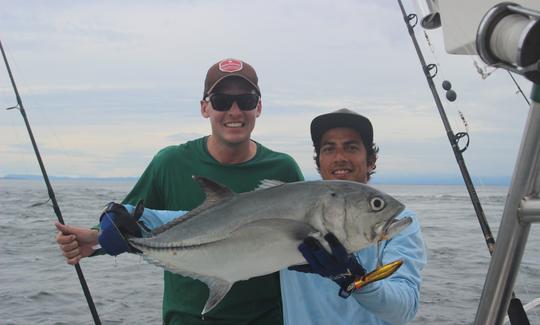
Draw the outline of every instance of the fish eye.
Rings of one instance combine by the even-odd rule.
[[[336,197],[338,195],[334,192],[333,191],[330,195],[333,197]]]
[[[382,198],[378,197],[375,197],[370,200],[370,205],[373,211],[378,211],[382,210],[385,206],[385,202]]]

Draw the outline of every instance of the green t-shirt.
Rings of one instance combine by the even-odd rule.
[[[297,163],[288,155],[272,151],[257,142],[257,153],[252,159],[244,163],[227,165],[220,164],[208,153],[206,143],[207,138],[203,137],[180,145],[167,147],[158,152],[135,186],[125,199],[124,203],[136,204],[142,198],[146,207],[161,210],[190,210],[201,204],[206,197],[197,182],[192,179],[193,175],[204,176],[228,187],[233,191],[239,193],[254,190],[262,179],[271,179],[289,182],[304,180]],[[202,319],[201,312],[208,297],[208,289],[205,284],[197,280],[165,271],[164,277],[163,322],[167,324],[270,324],[283,324],[279,272],[235,283],[221,302]]]

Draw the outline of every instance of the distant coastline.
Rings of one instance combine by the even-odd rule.
[[[376,173],[370,183],[374,184],[395,185],[463,185],[464,183],[459,175],[452,176],[428,175],[409,176],[405,177],[391,176],[382,177]],[[139,177],[97,177],[87,176],[83,177],[71,176],[48,176],[52,180],[94,181],[129,182],[136,182]],[[473,178],[473,181],[476,186],[493,185],[502,186],[510,186],[511,176],[502,176],[500,177],[491,177]],[[0,178],[0,180],[42,180],[42,175],[8,174]],[[319,175],[313,174],[305,174],[306,180],[313,180],[320,179]]]
[[[90,176],[86,177],[70,176],[49,176],[49,180],[81,180],[104,181],[125,181],[134,182],[138,180],[138,177],[94,177]],[[44,178],[40,175],[12,174],[8,174],[0,178],[0,179],[13,180],[39,180],[40,182]]]

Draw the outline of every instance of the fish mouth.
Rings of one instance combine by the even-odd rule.
[[[383,227],[382,231],[378,240],[381,241],[387,239],[391,237],[396,233],[400,231],[404,228],[411,224],[413,218],[409,217],[405,217],[400,219],[396,219],[395,217],[390,219],[389,219]]]
[[[403,205],[396,214],[391,218],[386,221],[382,228],[376,241],[377,253],[377,269],[383,266],[382,256],[382,252],[381,243],[385,240],[390,239],[393,235],[397,233],[412,223],[412,218],[408,216],[399,219],[395,218],[405,209]]]
[[[409,225],[412,220],[410,217],[406,217],[399,219],[396,218],[405,208],[402,204],[396,211],[393,216],[383,222],[378,223],[372,228],[371,239],[375,242],[379,242],[383,240],[388,239],[394,234],[398,232],[402,229]]]

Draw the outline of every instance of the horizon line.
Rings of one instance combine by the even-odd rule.
[[[464,180],[457,175],[422,175],[401,177],[399,176],[386,176],[382,177],[377,175],[372,177],[370,184],[393,185],[464,185]],[[137,181],[140,176],[108,176],[104,177],[94,176],[63,176],[53,175],[48,177],[53,180],[90,180],[113,181]],[[473,182],[477,185],[490,185],[509,186],[511,181],[511,176],[489,176],[485,177],[473,178]],[[43,180],[43,176],[34,174],[7,174],[0,177],[0,179],[11,180]],[[320,176],[317,174],[308,174],[304,177],[306,181],[319,180]]]

